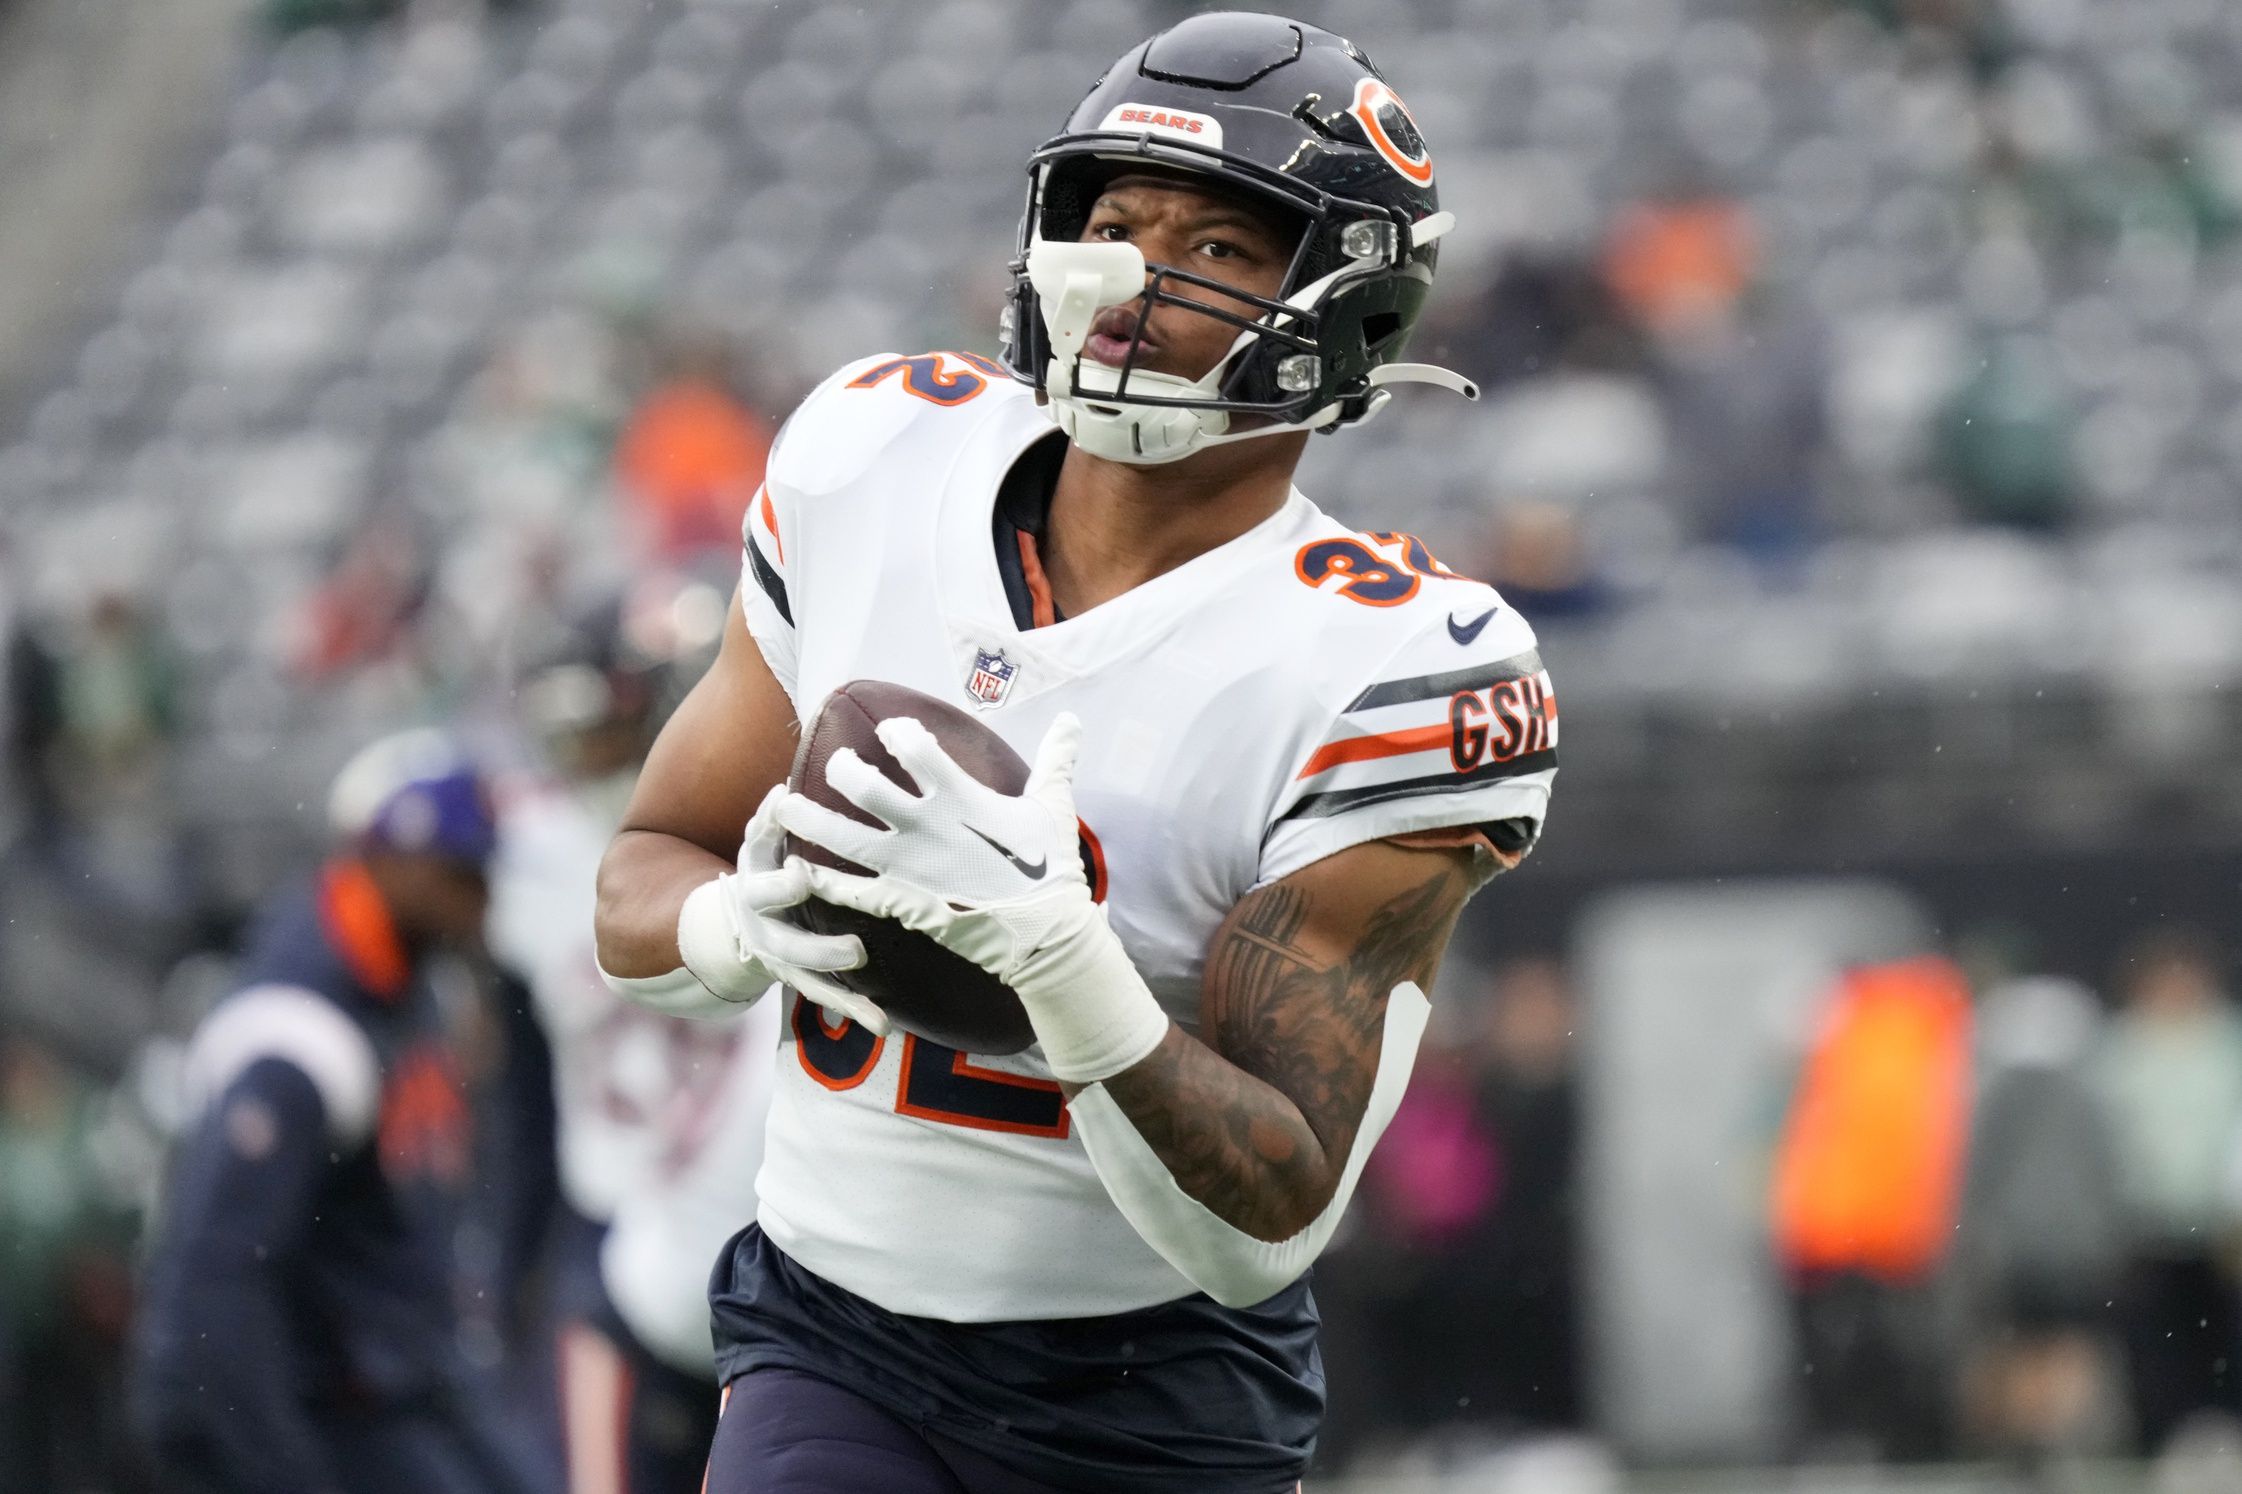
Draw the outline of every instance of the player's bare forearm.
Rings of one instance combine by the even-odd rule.
[[[786,777],[799,735],[792,704],[747,630],[735,595],[718,657],[674,712],[651,748],[619,830],[600,866],[595,921],[598,959],[608,974],[629,978],[659,976],[679,968],[676,925],[683,900],[694,888],[733,867],[747,822],[768,790]]]
[[[1381,845],[1354,849],[1246,897],[1226,921],[1211,946],[1203,993],[1203,1041],[1173,1027],[1158,1049],[1104,1086],[1186,1192],[1239,1230],[1271,1242],[1288,1238],[1315,1220],[1336,1193],[1376,1076],[1388,995],[1406,980],[1428,989],[1471,884],[1462,854]]]
[[[628,978],[655,977],[680,968],[676,931],[684,898],[698,886],[732,868],[729,861],[678,837],[657,832],[625,829],[610,845],[599,869],[595,927],[599,965],[611,975]]]

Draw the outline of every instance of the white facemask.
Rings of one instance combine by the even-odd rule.
[[[1055,418],[1073,443],[1094,456],[1113,461],[1147,465],[1179,460],[1228,432],[1228,412],[1140,404],[1133,401],[1099,402],[1062,391],[1109,392],[1119,385],[1120,369],[1078,357],[1098,314],[1107,307],[1124,304],[1143,293],[1146,273],[1142,251],[1127,243],[1065,243],[1037,240],[1028,251],[1028,273],[1037,293],[1053,354],[1045,378]],[[1159,397],[1214,399],[1223,370],[1252,334],[1244,334],[1208,374],[1197,380],[1138,370],[1130,374],[1130,389]]]

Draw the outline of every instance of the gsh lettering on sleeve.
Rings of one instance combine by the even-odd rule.
[[[1556,700],[1545,676],[1537,675],[1502,681],[1481,689],[1456,692],[1449,704],[1451,762],[1458,772],[1507,761],[1553,747],[1556,739]]]

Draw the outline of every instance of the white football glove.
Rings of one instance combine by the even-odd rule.
[[[1044,736],[1024,791],[1015,797],[986,787],[957,765],[922,724],[908,717],[878,722],[877,736],[921,789],[916,795],[894,784],[847,748],[832,754],[826,780],[845,798],[883,823],[868,827],[791,792],[778,799],[772,815],[785,829],[871,871],[870,877],[805,866],[809,889],[822,899],[896,921],[927,935],[998,978],[1020,996],[1053,1074],[1073,1082],[1092,1083],[1135,1064],[1163,1038],[1169,1023],[1094,901],[1081,864],[1072,777],[1082,732],[1077,717],[1062,713]]]
[[[861,940],[853,935],[820,935],[801,928],[779,915],[810,897],[809,866],[798,858],[780,859],[785,830],[773,813],[788,793],[781,784],[771,790],[748,823],[734,873],[722,874],[688,894],[681,911],[677,935],[680,955],[697,982],[721,1002],[740,1007],[757,1000],[774,981],[787,985],[829,1010],[884,1036],[890,1028],[888,1018],[870,999],[842,988],[831,975],[861,967],[867,958]]]

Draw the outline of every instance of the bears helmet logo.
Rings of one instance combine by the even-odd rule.
[[[1348,112],[1362,128],[1370,144],[1395,171],[1417,186],[1429,185],[1433,177],[1433,165],[1426,142],[1403,101],[1381,80],[1366,77],[1359,80]]]

